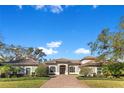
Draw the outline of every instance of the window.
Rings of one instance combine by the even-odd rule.
[[[100,74],[102,73],[102,68],[101,67],[97,67],[97,73]]]
[[[97,67],[97,70],[101,70],[101,67]]]
[[[50,72],[55,72],[56,70],[55,66],[51,66],[50,68]]]
[[[75,72],[75,67],[69,67],[69,72]]]

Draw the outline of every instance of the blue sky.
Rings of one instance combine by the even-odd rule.
[[[117,26],[121,16],[124,16],[124,6],[0,6],[0,34],[2,35],[4,43],[10,44],[21,45],[25,47],[38,47],[44,49],[44,51],[48,54],[47,58],[67,58],[80,59],[84,57],[84,56],[88,56],[90,55],[90,51],[88,45],[87,47],[87,42],[94,41],[102,29],[108,27],[113,30],[117,29]]]

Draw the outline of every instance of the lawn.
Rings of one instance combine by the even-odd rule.
[[[33,78],[27,77],[25,78],[10,78],[6,79],[8,78],[2,79],[0,79],[0,88],[38,88],[42,85],[48,80],[50,79],[47,77],[37,78]]]
[[[124,79],[114,79],[100,78],[86,78],[88,79],[84,78],[85,79],[81,78],[83,79],[80,78],[81,83],[84,83],[88,85],[89,87],[94,88],[124,88]]]
[[[81,80],[81,83],[86,83],[89,87],[94,88],[124,88],[124,81],[118,81],[104,80]]]

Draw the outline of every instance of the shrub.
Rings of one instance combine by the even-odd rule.
[[[21,68],[19,67],[14,67],[10,65],[3,65],[5,66],[1,66],[0,69],[0,76],[3,78],[8,77],[12,78],[10,77],[19,77],[23,75],[18,74],[21,70]]]
[[[80,74],[84,76],[88,76],[91,72],[92,74],[92,69],[88,67],[81,67]]]
[[[106,78],[107,77],[111,76],[111,73],[108,67],[108,65],[104,65],[102,69],[103,74]]]
[[[107,77],[108,76],[119,77],[123,74],[124,70],[124,63],[119,62],[117,63],[111,63],[103,66],[103,74]]]
[[[120,76],[124,70],[124,63],[117,62],[119,63],[114,63],[109,65],[109,69],[113,76],[116,77],[120,77]]]
[[[48,73],[47,68],[48,67],[44,64],[40,64],[36,70],[35,69],[36,75],[36,76],[40,77],[45,76],[47,76],[47,71]]]
[[[23,69],[20,67],[11,67],[11,72],[10,77],[22,77],[23,75],[23,74],[19,72]]]
[[[17,74],[17,73],[21,71],[21,67],[13,67],[12,70],[13,72]]]

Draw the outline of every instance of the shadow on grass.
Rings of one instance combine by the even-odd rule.
[[[49,77],[20,77],[18,78],[0,78],[0,82],[7,81],[18,81],[31,80],[49,80],[51,78]]]

